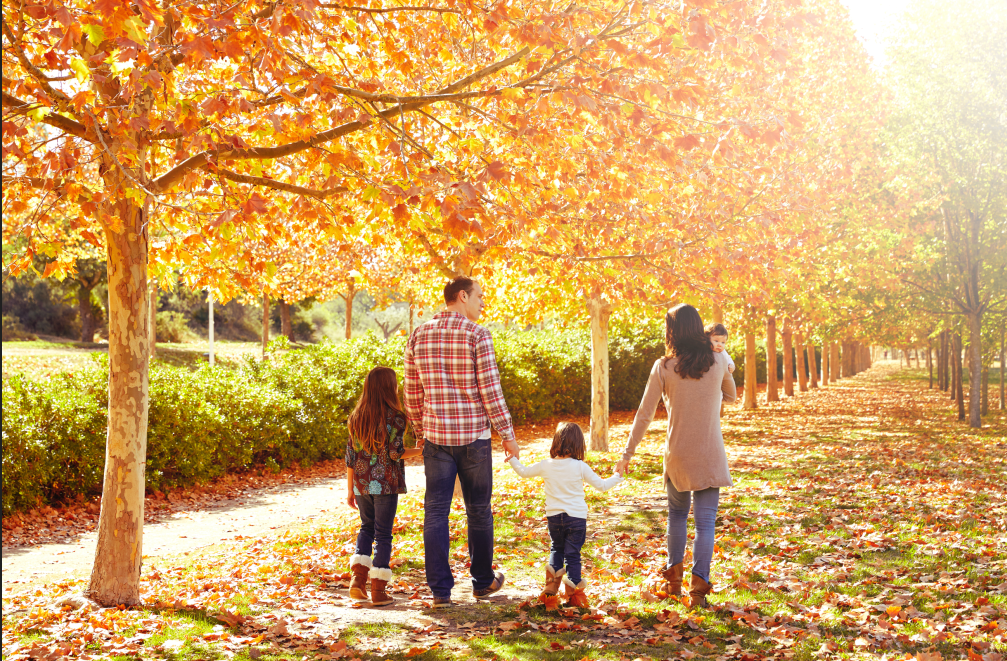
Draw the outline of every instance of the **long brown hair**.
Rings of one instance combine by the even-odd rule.
[[[387,442],[389,434],[386,429],[386,413],[389,408],[401,412],[402,408],[398,395],[397,377],[395,371],[388,367],[380,366],[372,369],[366,378],[361,396],[354,410],[348,418],[348,425],[351,442],[355,442],[361,449],[372,455],[381,450]]]
[[[681,304],[670,309],[666,315],[666,358],[678,357],[678,362],[674,370],[683,378],[699,379],[713,366],[715,360],[709,338],[706,336],[701,318],[698,312],[692,305]]]

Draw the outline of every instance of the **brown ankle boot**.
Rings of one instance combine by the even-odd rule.
[[[392,578],[392,572],[390,568],[381,568],[373,567],[369,572],[371,587],[371,602],[372,606],[383,606],[394,603],[394,599],[386,593],[386,587]]]
[[[690,591],[691,603],[691,607],[709,608],[710,605],[705,597],[712,591],[712,585],[695,574],[691,574],[691,587]]]
[[[545,585],[541,597],[558,595],[562,581],[567,571],[563,567],[555,571],[547,562],[546,567],[546,576]]]
[[[668,597],[676,599],[680,597],[682,592],[683,570],[683,563],[680,562],[663,570],[661,575],[663,576],[666,582],[664,586],[664,591]]]
[[[356,601],[368,601],[367,586],[369,572],[372,566],[371,556],[355,555],[351,559],[351,570],[352,576],[349,591],[350,598]]]
[[[565,575],[561,578],[564,586],[564,594],[567,605],[586,609],[589,605],[589,600],[586,596],[585,592],[586,586],[586,580],[582,578],[578,584],[575,584]]]

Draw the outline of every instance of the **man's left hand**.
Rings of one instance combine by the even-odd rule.
[[[503,448],[505,452],[505,456],[508,458],[510,457],[519,458],[519,447],[515,440],[507,440],[503,442]]]

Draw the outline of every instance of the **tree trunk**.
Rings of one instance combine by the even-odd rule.
[[[962,351],[962,339],[961,335],[956,333],[955,340],[955,356],[957,381],[955,394],[958,410],[958,420],[966,420],[966,411],[964,402],[963,381],[964,369]]]
[[[612,309],[611,305],[597,296],[589,299],[587,308],[590,314],[590,319],[592,346],[592,371],[591,375],[592,391],[590,441],[590,450],[608,452],[609,448],[608,440],[609,385],[608,324]]]
[[[805,362],[804,350],[805,346],[804,337],[802,333],[794,333],[796,357],[796,364],[799,389],[800,392],[808,392],[808,383]]]
[[[79,283],[77,293],[79,314],[81,326],[80,342],[92,343],[94,340],[94,335],[96,328],[91,302],[91,295],[92,287],[88,287],[83,283]]]
[[[270,306],[270,302],[268,294],[263,291],[262,300],[263,313],[261,343],[262,345],[262,357],[265,361],[267,354],[267,349],[270,333],[270,314],[269,310]]]
[[[840,342],[832,341],[831,346],[830,362],[831,380],[834,383],[839,380],[841,369]]]
[[[357,290],[355,280],[350,279],[347,294],[343,296],[346,306],[346,315],[345,338],[346,340],[350,340],[352,336],[352,326],[353,304]]]
[[[842,348],[842,359],[841,363],[842,377],[845,378],[852,377],[855,373],[855,344],[848,341],[843,343]]]
[[[147,228],[142,209],[122,198],[110,211],[122,221],[120,231],[105,225],[109,294],[109,377],[108,426],[103,486],[94,565],[84,595],[105,606],[134,605],[140,601],[140,577],[144,512],[144,483],[149,395],[149,304],[147,280],[148,257]]]
[[[1007,330],[1007,324],[1002,324],[1001,329],[1000,354],[1000,381],[999,385],[1000,401],[1000,410],[1007,410],[1007,401],[1005,401],[1005,358],[1007,358],[1007,352],[1005,352],[1005,330]]]
[[[949,335],[949,358],[951,370],[949,390],[950,394],[950,399],[953,403],[957,401],[957,389],[960,376],[959,369],[960,362],[959,358],[954,356],[956,344],[955,334]]]
[[[970,380],[969,407],[969,426],[973,428],[981,428],[982,424],[981,415],[982,373],[982,354],[981,349],[982,311],[974,311],[969,316],[970,330],[969,328]]]
[[[807,356],[810,381],[809,387],[817,389],[818,387],[818,370],[816,353],[816,349],[813,343],[809,341],[807,345]]]
[[[745,359],[744,392],[743,408],[748,409],[753,409],[757,408],[757,358],[756,339],[754,333],[746,333],[745,338]]]
[[[288,338],[289,340],[293,340],[292,326],[290,312],[290,305],[284,298],[279,301],[280,310],[281,334]]]
[[[928,345],[926,353],[926,363],[928,371],[929,377],[929,384],[928,388],[933,390],[934,384],[934,375],[932,353],[932,341],[928,339]]]
[[[829,384],[830,376],[829,372],[830,368],[830,356],[831,342],[823,342],[821,350],[821,385],[826,386]]]
[[[411,337],[414,329],[414,305],[412,301],[410,301],[408,311],[408,336]]]
[[[766,348],[767,376],[767,402],[775,402],[780,400],[778,389],[777,359],[776,342],[776,320],[774,315],[767,315]]]
[[[151,284],[150,297],[149,324],[150,332],[150,357],[153,358],[156,352],[156,345],[157,341],[156,332],[156,319],[157,307],[158,287],[156,281]]]
[[[988,392],[989,372],[989,366],[984,365],[982,369],[982,381],[981,412],[981,416],[987,416],[989,412],[989,396]]]
[[[951,345],[948,331],[944,330],[941,334],[941,364],[943,375],[942,391],[946,392],[950,389],[952,376],[950,356],[951,349]]]
[[[794,397],[794,374],[793,357],[792,332],[789,327],[789,320],[785,319],[782,332],[783,346],[784,391],[787,396]]]

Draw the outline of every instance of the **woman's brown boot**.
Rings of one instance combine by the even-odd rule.
[[[692,573],[691,578],[692,583],[690,591],[691,603],[691,607],[709,608],[710,605],[705,597],[712,591],[712,584]]]
[[[389,568],[382,568],[372,567],[369,573],[371,586],[371,604],[374,606],[384,606],[393,603],[395,600],[386,593],[387,584],[392,580],[392,570]]]
[[[356,601],[368,601],[369,599],[367,592],[368,574],[372,566],[371,556],[353,555],[351,559],[351,570],[352,576],[349,591],[350,598]]]
[[[558,594],[562,580],[566,573],[565,567],[558,570],[554,570],[547,562],[546,567],[547,574],[544,588],[541,597],[554,596]]]
[[[662,575],[666,582],[664,586],[664,591],[669,598],[678,599],[681,595],[682,591],[683,571],[684,562],[680,562],[663,570]]]
[[[574,584],[565,574],[562,578],[567,605],[586,609],[589,605],[589,601],[585,594],[586,584],[586,580],[582,579],[578,584]]]

